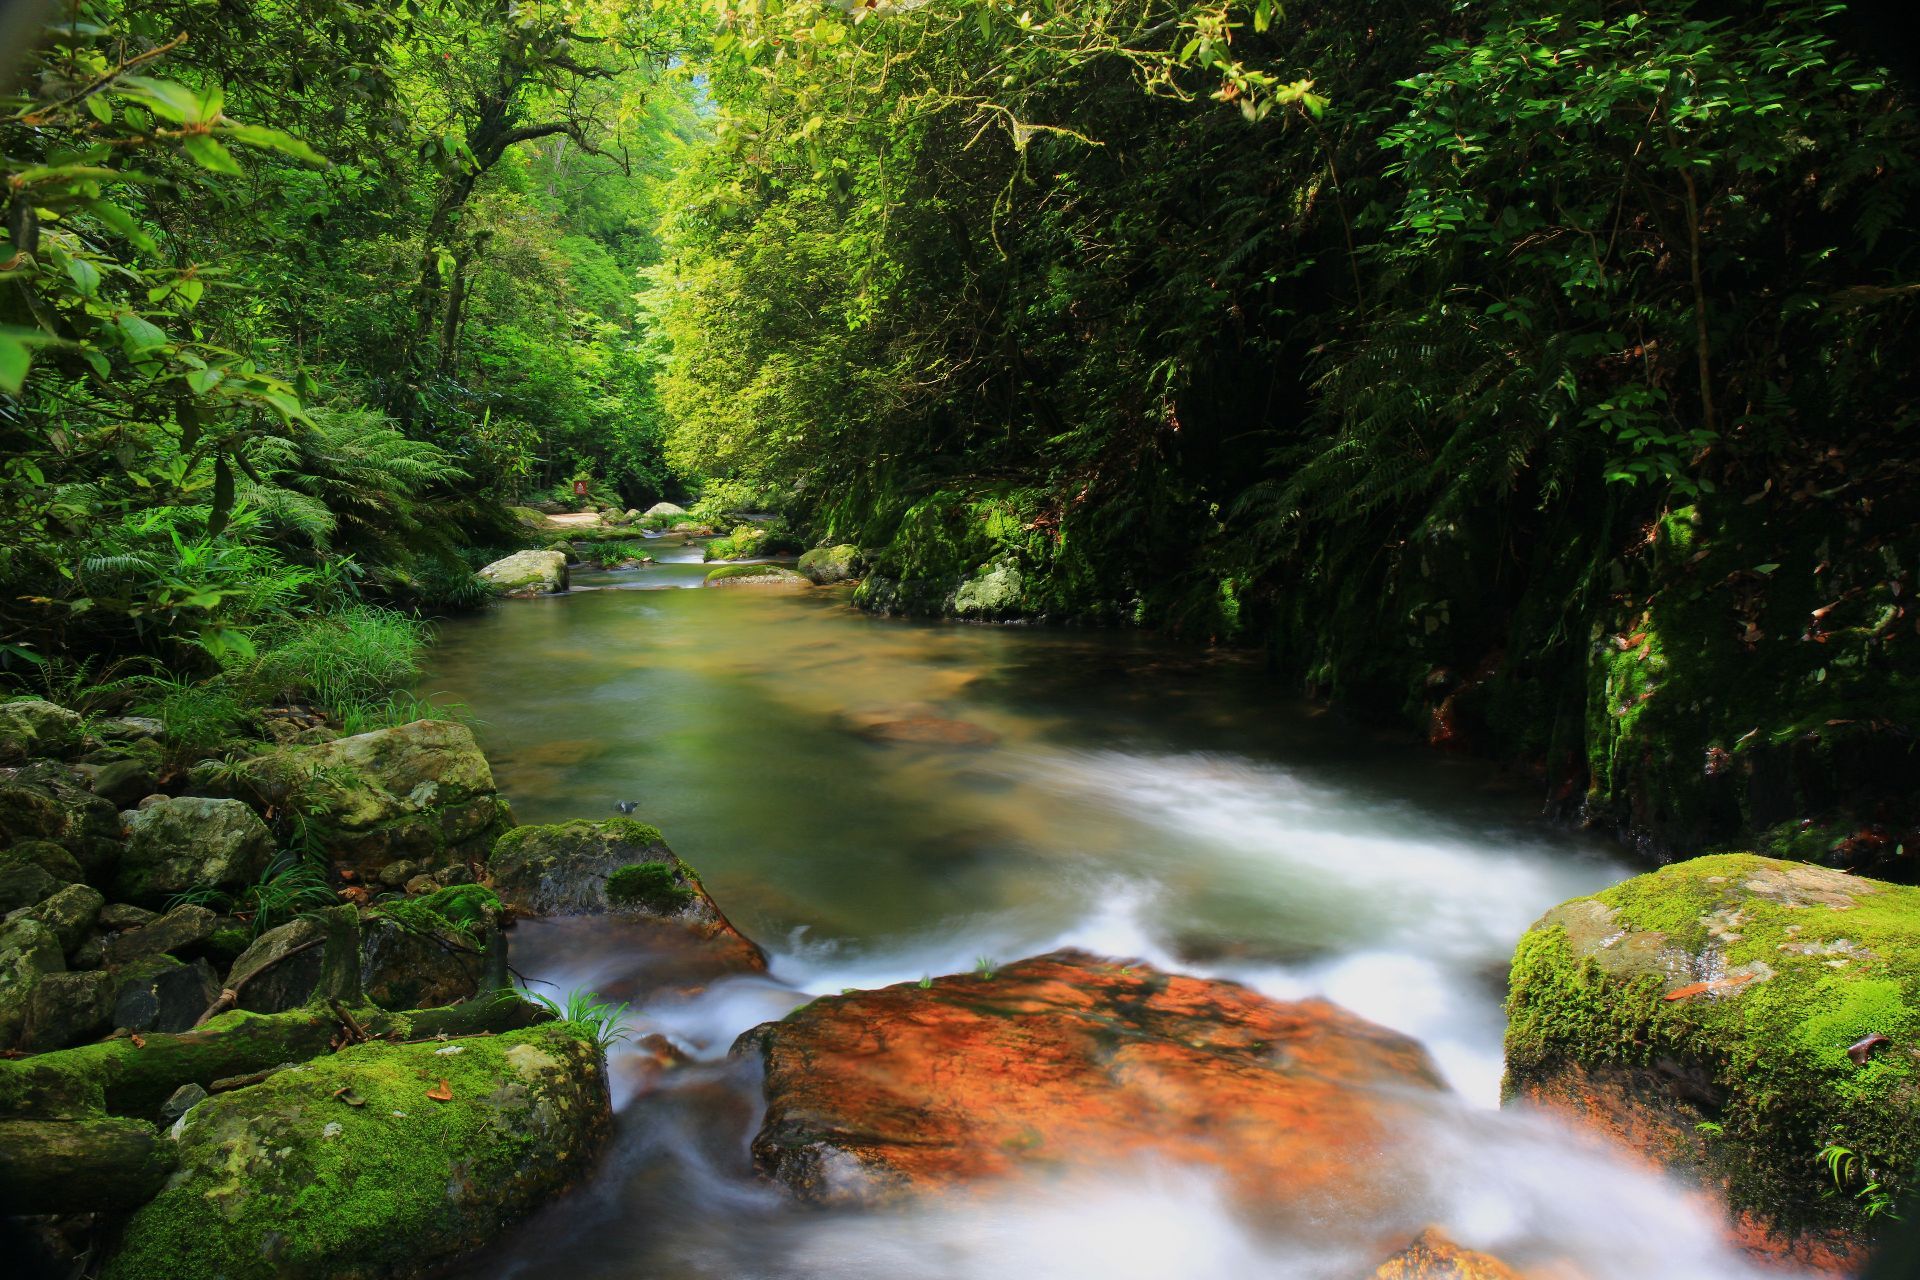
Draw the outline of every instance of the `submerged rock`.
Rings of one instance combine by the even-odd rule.
[[[490,585],[497,594],[512,597],[521,597],[562,592],[568,589],[569,580],[566,554],[553,550],[525,550],[496,561],[479,570],[479,577]]]
[[[772,565],[729,565],[713,570],[706,575],[704,586],[711,588],[752,588],[793,590],[808,589],[813,585],[806,577],[790,569]]]
[[[1612,1137],[1658,1165],[1697,1182],[1726,1204],[1739,1242],[1755,1253],[1784,1255],[1803,1265],[1847,1271],[1862,1261],[1870,1205],[1859,1193],[1871,1168],[1887,1193],[1900,1195],[1920,1155],[1920,888],[1889,885],[1806,864],[1731,853],[1679,863],[1552,909],[1520,942],[1513,965],[1506,1053],[1508,1100],[1549,1110]],[[1855,1153],[1858,1163],[1841,1170],[1842,1188],[1815,1156],[1830,1143]]]
[[[858,576],[862,552],[850,543],[808,550],[799,557],[796,569],[816,585],[828,585],[849,580]]]
[[[135,812],[130,821],[131,838],[114,883],[117,898],[156,908],[177,894],[209,890],[233,891],[253,881],[264,871],[274,849],[271,833],[252,808],[239,800],[190,796],[165,799]]]
[[[43,699],[23,698],[0,703],[0,765],[20,763],[38,757],[61,756],[80,748],[84,738],[84,721],[78,714]]]
[[[611,1113],[599,1049],[574,1024],[552,1023],[503,1035],[409,1044],[369,1043],[278,1072],[264,1083],[199,1101],[173,1130],[179,1168],[156,1198],[130,1219],[122,1247],[103,1272],[112,1280],[184,1275],[252,1278],[411,1276],[486,1242],[508,1221],[535,1208],[585,1169],[605,1136]]]
[[[385,866],[403,859],[436,868],[478,860],[512,818],[506,802],[498,794],[489,764],[466,726],[450,721],[426,720],[304,747],[286,748],[251,761],[249,772],[256,788],[278,807],[295,807],[309,815],[309,827],[336,861],[364,880],[377,880]]]
[[[1028,1171],[1102,1168],[1143,1155],[1214,1167],[1246,1203],[1303,1215],[1365,1215],[1395,1200],[1395,1139],[1445,1087],[1419,1044],[1319,1000],[1279,1004],[1234,983],[1197,979],[1064,951],[1010,965],[989,977],[957,976],[822,999],[742,1035],[734,1052],[758,1054],[764,1063],[767,1113],[752,1148],[757,1167],[805,1200],[832,1204],[884,1200]]]
[[[696,873],[670,850],[658,829],[623,817],[604,821],[579,820],[557,825],[516,827],[495,844],[488,868],[494,889],[507,906],[527,915],[613,914],[631,920],[660,922],[685,932],[722,970],[765,971],[765,953],[732,925],[707,892]]]

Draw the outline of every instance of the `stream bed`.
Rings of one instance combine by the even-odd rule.
[[[734,921],[771,954],[772,972],[676,996],[646,996],[648,959],[603,920],[527,921],[514,930],[514,967],[544,989],[639,993],[628,1015],[635,1041],[613,1049],[616,1134],[592,1181],[518,1227],[463,1276],[673,1280],[1134,1280],[1219,1276],[1340,1280],[1371,1274],[1383,1224],[1339,1218],[1279,1233],[1240,1217],[1206,1176],[1153,1162],[903,1210],[798,1209],[753,1175],[747,1146],[759,1121],[756,1067],[726,1056],[734,1036],[815,996],[976,969],[1067,946],[1245,983],[1277,999],[1319,994],[1423,1042],[1458,1095],[1431,1115],[1404,1218],[1439,1224],[1458,1241],[1571,1280],[1738,1280],[1755,1274],[1678,1187],[1537,1117],[1498,1111],[1502,998],[1512,945],[1545,908],[1633,873],[1613,846],[1538,822],[1534,790],[1483,767],[1376,735],[1282,692],[1254,656],[1190,649],[1136,633],[896,622],[859,614],[842,588],[797,592],[701,589],[700,548],[661,539],[656,566],[576,576],[573,594],[509,603],[443,626],[421,690],[466,705],[519,822],[613,817],[620,801],[661,830]],[[663,1033],[695,1061],[661,1076],[636,1041]]]

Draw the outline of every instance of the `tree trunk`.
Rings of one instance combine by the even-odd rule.
[[[280,1014],[229,1013],[200,1028],[182,1033],[121,1037],[96,1044],[0,1062],[0,1116],[55,1120],[84,1119],[106,1113],[137,1117],[153,1116],[178,1086],[255,1073],[327,1054],[343,1031],[342,1020],[319,1004]],[[483,997],[460,1005],[397,1013],[362,1006],[350,1010],[355,1023],[372,1037],[412,1040],[507,1031],[527,1026],[546,1017],[538,1008],[520,1000]]]

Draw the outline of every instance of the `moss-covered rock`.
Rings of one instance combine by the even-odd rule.
[[[249,805],[234,799],[191,796],[168,798],[135,812],[130,821],[130,839],[113,884],[117,899],[157,908],[175,895],[202,890],[234,891],[257,879],[265,869],[273,851],[272,834]]]
[[[119,856],[121,831],[119,813],[110,802],[92,794],[80,777],[64,766],[48,761],[36,761],[10,772],[0,772],[0,844],[17,846],[22,841],[46,840],[58,844],[72,854],[91,879],[102,880]]]
[[[375,880],[386,866],[404,858],[435,869],[477,861],[512,818],[505,801],[497,793],[490,767],[467,726],[448,721],[417,721],[404,725],[308,746],[282,749],[249,762],[246,784],[269,803],[309,814],[309,828],[335,859],[365,881]]]
[[[766,554],[761,545],[767,540],[768,532],[764,527],[753,524],[738,524],[727,535],[711,540],[704,549],[703,558],[708,562],[740,560]]]
[[[567,591],[569,583],[566,554],[553,550],[525,550],[491,563],[480,570],[479,575],[498,595],[514,597],[539,595]]]
[[[70,956],[91,931],[99,911],[105,904],[105,896],[86,884],[70,884],[32,906],[20,908],[8,917],[34,920],[43,925],[58,939],[64,955]]]
[[[45,976],[65,971],[63,950],[56,935],[40,921],[14,916],[0,924],[0,1049],[20,1048],[27,1030],[32,998],[35,990]]]
[[[1677,864],[1550,910],[1520,942],[1513,965],[1506,1052],[1508,1098],[1550,1108],[1599,1128],[1721,1192],[1750,1244],[1817,1262],[1843,1261],[1858,1252],[1875,1194],[1859,1195],[1870,1179],[1894,1196],[1904,1191],[1920,1156],[1920,889],[1883,884],[1825,868],[1731,853]],[[1844,1147],[1858,1158],[1843,1168],[1840,1188],[1815,1157],[1827,1147]]]
[[[960,585],[951,598],[949,609],[954,616],[982,620],[1001,620],[1018,616],[1022,612],[1024,583],[1019,567],[1009,562],[998,562],[985,567]]]
[[[498,1036],[407,1044],[370,1043],[276,1073],[262,1085],[212,1097],[191,1109],[172,1131],[180,1166],[156,1199],[135,1214],[104,1274],[114,1280],[170,1276],[183,1280],[409,1276],[474,1248],[577,1177],[589,1163],[609,1128],[609,1101],[600,1051],[582,1027],[553,1023]]]
[[[812,585],[806,577],[790,569],[778,566],[777,565],[730,565],[715,569],[707,574],[703,584],[708,587],[776,589],[807,589]]]
[[[796,569],[816,585],[828,585],[849,580],[858,576],[862,559],[859,548],[851,544],[840,544],[835,546],[814,548],[800,555]]]
[[[685,933],[736,969],[765,970],[765,953],[733,927],[705,889],[696,873],[671,851],[656,828],[627,818],[514,828],[496,842],[489,864],[493,887],[505,904],[529,916],[610,913],[634,919],[657,921]]]
[[[0,702],[0,765],[20,763],[38,757],[58,757],[78,749],[84,739],[84,720],[74,712],[42,699],[23,698]]]

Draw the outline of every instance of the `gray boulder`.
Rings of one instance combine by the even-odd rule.
[[[84,720],[74,712],[42,699],[22,698],[0,704],[0,765],[20,763],[37,757],[57,757],[79,749],[84,739]]]
[[[498,595],[513,597],[535,596],[567,591],[569,584],[567,555],[551,550],[527,550],[519,552],[487,565],[479,571],[480,578],[489,584]]]
[[[254,787],[275,805],[308,813],[310,830],[338,863],[355,871],[363,883],[378,880],[383,869],[402,859],[434,869],[481,858],[496,836],[511,823],[511,812],[497,792],[491,769],[468,727],[451,721],[425,720],[314,745],[281,749],[250,762]]]
[[[274,850],[270,831],[249,806],[238,800],[190,796],[171,798],[136,812],[130,820],[131,838],[114,883],[117,898],[143,905],[160,906],[171,896],[197,890],[234,891],[260,877]]]
[[[10,914],[9,919],[30,919],[46,927],[58,940],[63,956],[71,954],[90,933],[105,899],[98,891],[84,884],[71,884],[31,906],[22,908]]]

